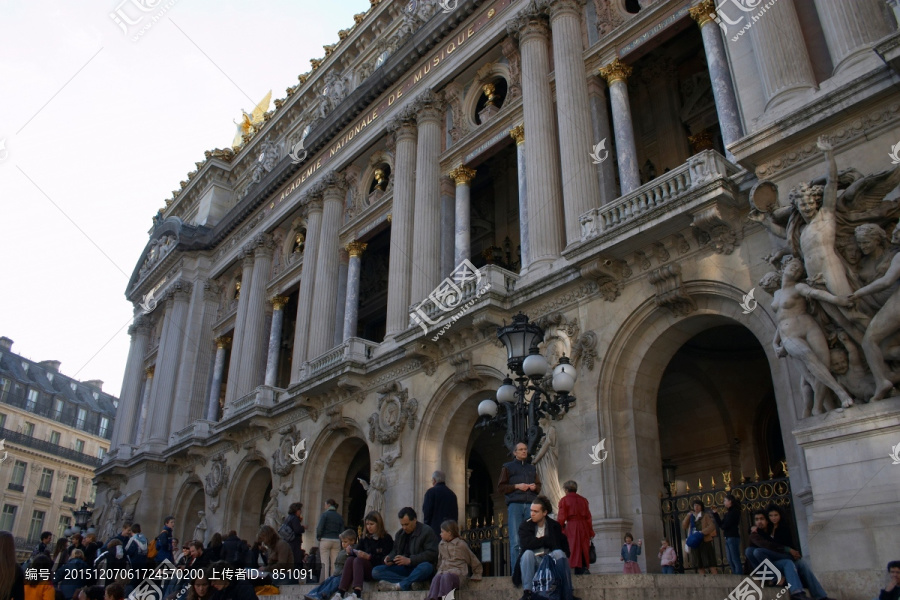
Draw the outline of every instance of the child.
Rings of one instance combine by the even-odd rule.
[[[661,547],[658,555],[661,562],[662,570],[662,574],[674,574],[674,565],[677,560],[677,555],[675,550],[669,545],[667,540],[663,539],[661,542]]]
[[[637,545],[633,544],[633,537],[631,533],[626,533],[624,537],[624,542],[621,552],[621,560],[624,561],[624,574],[640,574],[641,570],[637,562],[637,556],[641,554],[642,540],[638,540]]]
[[[333,574],[325,580],[322,584],[315,588],[308,594],[303,597],[307,600],[324,600],[330,597],[333,599],[340,600],[341,596],[338,589],[345,563],[349,552],[357,541],[357,532],[351,529],[348,529],[341,533],[339,537],[342,547],[335,558]]]
[[[459,536],[459,530],[457,522],[453,520],[446,520],[441,525],[441,541],[438,550],[438,559],[436,575],[434,577],[426,600],[437,600],[445,596],[451,591],[460,588],[461,578],[468,576],[470,566],[472,570],[471,580],[482,580],[482,565],[472,552],[467,544]]]

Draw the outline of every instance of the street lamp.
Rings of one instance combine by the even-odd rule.
[[[81,509],[77,510],[73,510],[73,513],[76,525],[80,530],[85,530],[89,523],[93,513],[92,511],[88,509],[87,503],[83,503]]]
[[[483,400],[478,407],[479,420],[478,427],[490,427],[505,428],[504,445],[512,452],[519,441],[526,443],[529,454],[534,454],[543,434],[538,422],[544,415],[557,420],[575,404],[576,398],[570,394],[577,378],[576,370],[567,357],[562,356],[552,374],[552,386],[554,394],[542,387],[541,380],[549,374],[550,367],[546,359],[539,353],[538,344],[544,339],[544,332],[538,325],[531,323],[526,315],[520,312],[513,318],[513,324],[498,328],[498,337],[506,347],[508,368],[517,375],[514,379],[508,375],[496,392],[496,402],[492,399]]]

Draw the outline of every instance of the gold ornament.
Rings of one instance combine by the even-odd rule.
[[[464,185],[468,185],[474,178],[476,174],[476,170],[467,167],[461,164],[460,166],[450,171],[449,175],[455,182],[457,186]]]
[[[610,86],[617,81],[626,81],[633,71],[632,67],[620,61],[617,56],[611,63],[599,69],[599,73],[607,82]]]

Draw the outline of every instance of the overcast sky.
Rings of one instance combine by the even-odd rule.
[[[297,75],[310,69],[309,59],[324,56],[323,45],[338,41],[337,31],[353,25],[353,14],[368,10],[370,0],[242,0],[152,0],[24,1],[0,0],[0,335],[14,339],[13,351],[36,361],[59,359],[62,373],[82,380],[103,379],[104,391],[119,396],[128,349],[132,306],[124,297],[125,287],[148,237],[152,217],[209,148],[230,146],[241,109],[250,110],[271,88],[274,99],[285,97],[285,88],[297,84]],[[110,15],[117,13],[121,26]]]

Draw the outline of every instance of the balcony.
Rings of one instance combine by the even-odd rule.
[[[76,501],[76,497],[72,496],[64,496],[62,502],[63,500],[63,503],[75,504],[77,500]]]
[[[11,444],[17,444],[48,453],[58,457],[74,461],[93,468],[100,466],[101,460],[92,456],[43,440],[40,440],[28,435],[0,427],[0,438]]]
[[[52,494],[53,493],[49,490],[39,490],[36,492],[36,496],[41,497],[47,498],[51,498]]]
[[[24,492],[24,485],[22,484],[17,484],[10,482],[8,485],[8,489],[12,491],[20,492]]]

